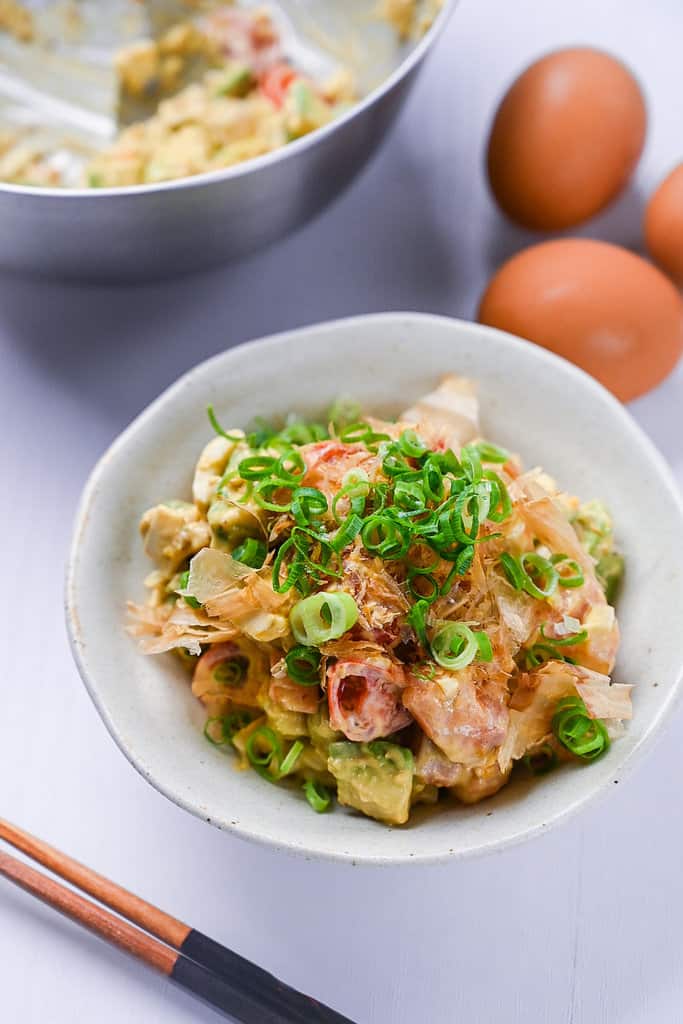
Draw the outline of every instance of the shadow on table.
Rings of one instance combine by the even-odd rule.
[[[639,252],[643,245],[642,223],[647,198],[636,183],[631,183],[620,197],[603,212],[586,223],[562,232],[533,232],[509,221],[492,202],[484,229],[484,249],[487,274],[491,275],[506,261],[521,250],[552,239],[573,238],[595,238]]]
[[[32,361],[31,371],[49,377],[51,384],[76,398],[86,413],[108,418],[118,430],[178,375],[205,358],[246,339],[324,319],[387,309],[426,309],[446,312],[457,306],[458,253],[453,253],[434,202],[422,193],[420,173],[409,150],[398,148],[391,163],[384,158],[372,165],[354,189],[314,224],[250,259],[203,274],[148,285],[117,287],[84,287],[9,277],[0,277],[0,328],[23,359]]]

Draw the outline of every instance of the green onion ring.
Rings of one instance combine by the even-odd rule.
[[[431,604],[440,596],[440,586],[437,580],[429,571],[414,568],[409,571],[407,582],[408,589],[412,597],[416,600],[423,600]],[[420,588],[424,583],[430,588],[427,592]]]
[[[289,774],[294,770],[299,759],[304,750],[304,743],[297,739],[292,745],[286,756],[277,767],[276,780],[280,780]]]
[[[264,777],[273,780],[274,776],[267,770],[273,761],[278,767],[282,757],[282,744],[277,734],[267,726],[261,726],[248,736],[245,747],[247,757],[251,765]],[[259,752],[257,744],[265,742],[269,748],[266,752]]]
[[[320,653],[316,648],[298,645],[290,649],[285,656],[285,660],[288,676],[296,683],[303,686],[317,686],[320,681],[320,669],[322,658]]]
[[[314,780],[310,779],[303,784],[303,789],[307,800],[309,804],[316,813],[324,813],[329,808],[331,801],[331,795],[329,791],[326,787]]]
[[[551,561],[556,568],[559,578],[559,585],[563,587],[574,588],[582,586],[585,582],[585,578],[583,570],[577,561],[564,554],[557,554],[552,556]],[[562,571],[562,567],[568,567],[571,571],[571,575],[563,575]]]
[[[324,515],[328,509],[327,497],[318,489],[310,487],[298,487],[292,492],[291,512],[298,525],[308,525],[317,517]]]
[[[262,567],[267,556],[267,545],[263,540],[249,537],[231,552],[232,558],[251,568],[258,569]]]
[[[562,745],[576,756],[584,760],[595,760],[609,750],[610,742],[605,725],[600,719],[591,719],[584,703],[580,698],[570,697],[559,701],[552,719],[551,726],[554,734]]]
[[[356,513],[351,513],[338,529],[331,543],[336,552],[340,552],[345,548],[352,543],[361,530],[363,525],[363,521]]]
[[[437,459],[431,456],[423,463],[422,475],[423,487],[425,496],[428,501],[439,502],[443,500],[445,492],[444,480],[444,476]]]
[[[293,481],[274,477],[260,480],[256,485],[254,493],[254,499],[261,508],[279,513],[288,513],[291,509],[293,494]],[[272,497],[276,492],[282,490],[289,491],[289,499],[280,502],[274,501]]]
[[[483,471],[480,455],[475,445],[467,445],[462,448],[460,455],[461,464],[466,476],[472,484],[476,484],[482,479]]]
[[[301,453],[294,449],[290,449],[282,454],[278,460],[274,471],[274,475],[280,478],[293,482],[297,482],[306,473],[306,464]]]
[[[273,474],[277,466],[277,459],[271,456],[263,455],[256,455],[247,457],[241,460],[238,465],[238,471],[241,477],[246,480],[260,480],[268,476]]]
[[[360,613],[353,598],[347,593],[342,591],[332,593],[322,592],[303,599],[293,606],[289,616],[292,633],[299,644],[318,647],[324,643],[340,637],[355,625]]]
[[[479,650],[478,642],[472,630],[463,623],[455,622],[440,622],[431,641],[431,650],[435,661],[443,667],[453,671],[463,669],[473,661]]]
[[[502,464],[508,461],[510,457],[509,452],[502,448],[487,442],[479,442],[473,446],[477,451],[482,462],[497,464]]]
[[[240,442],[245,439],[241,436],[229,435],[220,424],[215,413],[213,405],[209,404],[207,407],[207,415],[210,423],[216,434],[232,442]]]
[[[294,545],[294,540],[290,537],[280,546],[272,566],[272,585],[275,592],[281,594],[288,592],[299,580],[304,572],[303,558]],[[293,548],[295,552],[294,557],[285,565],[285,559]],[[284,565],[287,571],[284,579],[281,578]]]
[[[493,522],[500,523],[506,520],[512,512],[512,502],[507,487],[501,478],[494,471],[488,470],[484,474],[485,479],[491,483],[492,487],[490,507],[488,514],[488,518]]]
[[[361,537],[366,550],[386,560],[394,560],[404,557],[410,545],[410,534],[406,528],[386,513],[380,513],[371,516],[365,520],[361,532]]]
[[[401,451],[404,455],[410,458],[420,459],[425,455],[428,450],[427,446],[414,429],[409,428],[402,431],[398,440],[398,444]]]
[[[493,659],[493,648],[488,634],[484,631],[479,631],[474,633],[475,638],[477,642],[479,654],[478,652],[479,661],[490,663]]]
[[[530,672],[546,662],[555,660],[560,661],[564,660],[563,655],[550,645],[544,644],[535,644],[524,652],[524,661],[526,670]]]
[[[522,591],[524,584],[524,574],[517,559],[507,552],[503,552],[500,557],[500,563],[509,582],[518,591]]]
[[[524,576],[523,589],[531,596],[541,600],[547,599],[557,589],[558,574],[551,562],[535,552],[528,552],[520,556],[519,564]],[[541,587],[534,581],[526,568],[528,563],[538,574],[544,578],[545,586]]]
[[[532,752],[525,754],[522,760],[525,766],[535,775],[541,775],[546,774],[552,770],[557,766],[558,760],[557,753],[549,743],[544,743],[541,747]]]
[[[421,598],[412,607],[407,617],[408,622],[413,629],[419,642],[425,650],[429,651],[429,644],[426,631],[427,627],[427,618],[429,610],[429,602]]]

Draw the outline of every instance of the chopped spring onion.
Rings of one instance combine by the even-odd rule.
[[[402,558],[407,552],[410,545],[410,534],[407,528],[388,513],[384,512],[370,516],[365,522],[361,531],[361,536],[364,546],[370,553],[375,554],[386,560],[392,560]]]
[[[326,642],[340,637],[356,623],[359,613],[357,606],[351,595],[342,591],[331,593],[322,592],[303,599],[294,606],[290,613],[290,623],[293,634],[298,643],[308,646],[319,646]]]
[[[391,478],[406,475],[418,477],[422,473],[408,462],[398,443],[394,442],[387,445],[382,464],[383,473]]]
[[[560,661],[565,660],[562,654],[553,647],[548,644],[535,644],[524,652],[524,663],[527,671],[531,671],[535,669],[549,661]]]
[[[549,645],[556,647],[570,646],[582,644],[588,639],[588,632],[584,629],[562,637],[551,637],[546,634],[545,629],[545,623],[540,628],[540,633],[544,641]]]
[[[361,530],[363,525],[363,521],[356,513],[351,513],[337,531],[331,543],[336,551],[340,552],[350,544],[351,544]]]
[[[556,752],[549,743],[544,743],[542,746],[532,752],[525,755],[522,760],[525,766],[535,775],[539,775],[546,774],[556,767],[558,760]]]
[[[412,607],[407,617],[409,623],[412,627],[421,645],[427,650],[429,650],[429,646],[426,629],[427,623],[427,617],[429,610],[429,602],[421,597]]]
[[[179,585],[178,590],[186,590],[189,582],[189,570],[184,571],[179,578]],[[194,597],[190,595],[182,595],[185,602],[187,604],[191,607],[196,609],[202,607],[201,603]]]
[[[234,549],[231,554],[234,559],[252,568],[257,569],[262,567],[267,556],[267,548],[266,544],[263,540],[254,538],[248,538]]]
[[[572,559],[565,554],[557,554],[552,556],[551,561],[555,567],[559,577],[558,581],[560,586],[570,588],[581,587],[585,582],[585,578],[583,570],[576,560]],[[568,574],[565,570],[569,570]]]
[[[522,591],[524,584],[524,574],[517,559],[507,552],[503,552],[500,557],[500,563],[508,580],[517,591]]]
[[[502,448],[487,442],[479,442],[471,446],[477,451],[482,462],[496,464],[503,464],[509,460],[509,452]]]
[[[419,436],[414,429],[410,429],[403,430],[397,442],[402,453],[409,458],[420,459],[427,453],[428,449],[426,444]]]
[[[527,552],[516,558],[505,551],[500,557],[500,562],[509,581],[517,590],[523,590],[531,596],[540,600],[548,598],[556,589],[559,577],[557,571],[549,560],[535,552]],[[527,565],[531,567],[532,572],[527,571]]]
[[[559,742],[574,755],[584,760],[595,760],[609,750],[610,742],[605,725],[600,719],[594,719],[590,717],[584,702],[579,697],[569,697],[559,701],[552,719],[552,729]]]
[[[341,517],[337,511],[338,503],[344,499],[348,499],[350,511],[358,515],[363,515],[367,498],[370,491],[370,486],[367,474],[362,469],[352,469],[345,474],[342,480],[342,487],[335,496],[332,503],[332,512],[337,522],[341,521]]]
[[[456,671],[466,667],[474,660],[479,650],[479,645],[476,637],[472,630],[463,623],[453,622],[441,622],[431,641],[431,651],[437,663],[450,670]]]
[[[478,656],[480,660],[487,663],[493,661],[493,648],[488,634],[484,631],[474,632],[474,634],[478,647]]]
[[[427,570],[411,568],[408,574],[407,583],[408,589],[412,597],[416,600],[422,600],[426,601],[430,604],[440,596],[440,585],[436,578]]]
[[[246,711],[237,711],[222,717],[211,717],[207,719],[204,730],[205,737],[213,746],[221,746],[231,741],[236,734],[251,723],[252,719],[251,714]]]
[[[326,513],[328,509],[327,499],[321,491],[315,488],[307,487],[298,487],[293,492],[291,504],[291,511],[297,524],[303,526],[311,524],[314,519]]]
[[[482,479],[483,471],[481,456],[476,446],[472,445],[465,445],[462,449],[460,455],[460,460],[466,476],[472,484],[476,484]]]
[[[255,455],[242,459],[238,465],[238,470],[241,477],[246,480],[259,480],[272,475],[275,471],[278,463],[277,459],[271,456],[263,455]]]
[[[473,562],[475,549],[471,544],[462,548],[454,561],[454,570],[457,575],[465,575],[469,570]]]
[[[366,443],[373,435],[373,431],[370,425],[364,421],[357,421],[344,426],[339,433],[339,437],[342,442],[347,444],[360,443]]]
[[[512,504],[507,487],[501,478],[493,471],[487,470],[484,474],[485,479],[491,484],[490,501],[490,505],[488,513],[488,517],[492,522],[500,523],[506,520],[510,515],[512,511]]]
[[[339,398],[333,404],[328,413],[328,420],[336,432],[349,425],[358,421],[361,411],[359,403],[349,398]]]
[[[222,686],[234,688],[240,687],[243,683],[246,677],[248,671],[249,665],[248,659],[242,656],[237,656],[222,661],[217,665],[212,674],[213,679]]]
[[[274,475],[290,482],[296,482],[306,473],[306,464],[300,452],[293,450],[288,450],[278,459],[274,471]]]
[[[295,548],[294,540],[290,537],[279,548],[272,567],[272,586],[276,593],[281,594],[286,593],[302,579],[305,571],[303,559],[300,554]],[[293,557],[289,558],[290,552],[293,552]],[[283,578],[283,568],[285,573]]]
[[[320,678],[321,654],[316,648],[299,645],[292,648],[285,656],[285,662],[290,679],[303,686],[315,686],[319,684]]]
[[[244,503],[250,499],[253,491],[253,481],[243,479],[239,474],[237,470],[227,470],[217,485],[217,496],[226,496],[229,501]]]
[[[236,436],[228,434],[220,424],[217,418],[212,404],[207,405],[207,414],[211,425],[217,435],[221,436],[230,441],[235,442],[243,441],[245,439],[241,436]]]
[[[329,435],[327,429],[323,424],[300,421],[294,421],[285,427],[278,436],[282,443],[286,445],[302,445],[322,440],[327,439]]]
[[[397,478],[393,494],[394,505],[403,511],[410,513],[418,513],[424,510],[426,506],[427,500],[424,490],[423,483],[419,480],[411,480],[403,478]]]
[[[292,745],[289,751],[278,767],[276,778],[281,779],[293,771],[304,749],[304,743],[297,739]]]
[[[293,496],[293,481],[273,477],[259,480],[255,488],[254,497],[257,504],[264,509],[280,513],[290,512]],[[286,492],[279,502],[275,500],[277,492]]]
[[[303,788],[307,801],[316,813],[324,813],[329,807],[331,803],[331,795],[328,789],[321,784],[314,780],[310,779],[304,783]]]
[[[549,560],[534,552],[530,552],[522,555],[518,561],[525,577],[523,585],[524,590],[531,596],[542,600],[552,595],[558,584],[558,574]],[[531,567],[533,574],[527,571],[527,565]]]
[[[445,452],[433,453],[431,457],[437,464],[443,473],[449,473],[454,477],[465,477],[464,468],[458,460],[452,449],[447,449]]]
[[[268,769],[273,761],[277,769],[282,759],[282,745],[279,737],[269,726],[261,726],[250,734],[247,739],[245,748],[247,757],[251,765],[264,777],[273,780],[274,776]]]
[[[428,501],[439,502],[443,500],[445,493],[444,476],[439,464],[438,457],[430,456],[424,463],[422,473],[422,477],[424,493]]]

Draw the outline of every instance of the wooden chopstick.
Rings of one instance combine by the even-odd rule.
[[[171,975],[178,953],[149,935],[15,858],[0,850],[0,874],[34,896],[112,944],[136,957],[162,973]]]
[[[135,956],[222,1012],[245,1024],[354,1024],[348,1018],[289,987],[262,969],[57,850],[0,818],[0,838],[122,916],[118,917],[0,850],[0,874],[109,942]]]
[[[192,929],[181,922],[44,842],[0,817],[0,839],[103,904],[176,949],[180,949]]]

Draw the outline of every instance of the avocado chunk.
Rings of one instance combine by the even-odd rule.
[[[308,732],[313,746],[327,758],[329,750],[331,744],[344,739],[343,734],[333,729],[330,724],[328,714],[326,709],[322,709],[311,715],[306,716]]]
[[[242,64],[234,63],[227,68],[225,75],[218,83],[215,90],[215,95],[219,96],[242,97],[246,96],[253,87],[255,83],[254,77],[249,67]]]
[[[581,505],[572,522],[579,539],[583,546],[596,562],[596,575],[605,592],[608,603],[613,604],[624,572],[624,559],[617,550],[614,542],[612,518],[606,506],[600,500],[594,500]]]
[[[390,824],[403,824],[408,820],[413,786],[414,760],[410,750],[390,742],[378,740],[370,743],[335,742],[329,746],[328,769],[337,781],[339,802],[356,809],[369,816]]]

